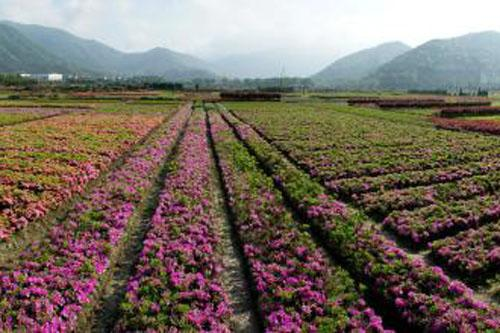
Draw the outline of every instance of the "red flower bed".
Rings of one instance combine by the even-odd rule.
[[[496,115],[500,114],[500,107],[484,106],[480,106],[476,107],[459,107],[443,109],[440,113],[440,117],[449,118],[469,116],[481,116]]]
[[[50,211],[57,208],[77,193],[82,193],[89,182],[97,178],[102,171],[107,169],[113,162],[162,122],[164,116],[156,115],[134,115],[126,116],[114,114],[89,113],[85,114],[76,113],[33,122],[4,127],[0,132],[0,240],[7,240],[11,235],[37,220],[42,218]]]
[[[220,92],[220,98],[224,101],[281,101],[281,94],[279,93],[264,92],[242,91],[236,91],[232,92]]]
[[[353,106],[357,105],[372,104],[377,104],[380,100],[380,98],[378,97],[358,97],[356,98],[352,98],[348,100],[348,105]]]
[[[490,106],[492,101],[484,100],[465,100],[454,102],[447,102],[446,100],[437,98],[421,99],[405,99],[401,98],[395,99],[366,98],[356,98],[348,100],[348,105],[358,105],[373,104],[383,109],[402,108],[434,108],[457,107],[473,107]]]
[[[443,129],[458,130],[462,130],[480,132],[498,135],[500,134],[500,121],[488,120],[469,120],[453,119],[449,119],[434,117],[432,120],[436,127]]]

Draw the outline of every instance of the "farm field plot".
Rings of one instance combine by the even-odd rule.
[[[223,111],[223,117],[231,126],[238,137],[259,161],[263,168],[273,179],[276,187],[280,189],[295,212],[304,218],[303,225],[319,238],[322,247],[342,265],[357,282],[367,286],[365,291],[371,304],[377,304],[376,309],[382,312],[382,318],[390,320],[400,331],[481,331],[496,328],[498,324],[494,318],[498,317],[498,306],[479,301],[471,290],[461,282],[452,279],[444,273],[441,268],[430,265],[421,258],[415,257],[389,239],[378,225],[355,209],[348,206],[326,191],[325,187],[298,168],[249,126],[240,121],[229,112]]]
[[[244,256],[248,262],[257,293],[258,303],[266,330],[273,332],[285,331],[296,332],[303,330],[346,331],[366,330],[374,332],[385,332],[382,320],[372,309],[368,307],[355,288],[355,283],[344,269],[329,262],[328,257],[315,244],[311,235],[301,230],[300,223],[293,218],[280,192],[274,188],[273,182],[259,167],[256,160],[236,138],[232,132],[230,126],[224,122],[219,114],[214,113],[210,115],[211,130],[226,190],[229,195],[230,206],[235,215],[234,221],[238,236],[244,248]]]
[[[46,237],[27,245],[18,256],[13,257],[2,265],[0,281],[0,330],[5,331],[23,330],[37,332],[54,332],[77,331],[86,313],[90,313],[103,284],[109,279],[109,271],[117,261],[117,254],[123,246],[128,234],[138,223],[140,211],[165,159],[171,151],[190,113],[190,108],[183,108],[171,120],[164,124],[141,145],[137,147],[114,169],[107,175],[103,182],[84,195],[81,200],[71,207],[67,216],[48,231]]]
[[[66,109],[60,108],[4,108],[0,107],[0,127],[8,125],[16,124],[28,121],[36,120],[60,115],[72,112],[81,112],[86,111],[81,109],[74,109],[68,108]]]
[[[84,114],[71,114],[4,127],[6,142],[2,142],[3,163],[11,168],[1,173],[7,199],[20,191],[45,204],[44,191],[35,186],[64,188],[65,175],[87,177],[78,181],[40,215],[29,221],[33,226],[41,218],[50,227],[15,247],[0,247],[0,330],[40,332],[358,332],[494,332],[500,328],[500,309],[493,299],[477,292],[471,275],[495,272],[496,223],[494,179],[500,168],[495,158],[499,145],[494,138],[470,135],[485,152],[459,145],[461,133],[445,132],[441,141],[462,155],[464,162],[454,162],[444,148],[432,150],[432,140],[427,138],[428,151],[421,148],[415,158],[426,159],[434,153],[448,178],[430,173],[433,169],[417,163],[399,173],[422,173],[419,185],[400,184],[390,171],[381,171],[379,176],[367,176],[351,166],[346,171],[328,172],[327,182],[321,178],[327,164],[312,173],[301,161],[307,152],[351,162],[362,159],[363,149],[371,148],[371,141],[362,142],[364,134],[378,142],[379,165],[403,148],[408,160],[418,143],[398,137],[395,145],[388,134],[371,134],[369,121],[382,128],[413,127],[421,133],[441,132],[415,112],[406,116],[395,112],[364,116],[363,109],[335,111],[326,103],[295,105],[275,103],[229,104],[237,116],[217,104],[198,103],[184,105],[175,110],[158,104],[134,111],[136,105],[113,103]],[[475,211],[486,216],[483,220],[465,224],[433,242],[425,258],[414,254],[390,238],[380,222],[370,218],[361,202],[384,188],[383,178],[389,184],[386,192],[462,182],[463,195],[442,209],[454,214],[461,209],[460,200],[474,202]],[[279,147],[238,117],[256,126],[280,126],[284,122],[301,119],[309,126],[303,131],[291,122],[280,133]],[[378,178],[371,189],[340,191],[338,183],[359,177]],[[335,140],[319,140],[320,135],[333,135],[320,125],[338,114],[342,120]],[[9,212],[27,212],[21,201],[9,207]],[[394,210],[389,213],[418,214],[418,205],[412,210]],[[358,133],[346,123],[361,118]],[[59,206],[66,206],[64,215],[50,215]],[[317,126],[314,122],[315,112],[325,112]],[[282,117],[275,125],[266,113]],[[474,194],[481,184],[485,192],[480,198]],[[338,153],[343,149],[352,149],[352,157]],[[357,133],[348,148],[349,132]],[[460,171],[461,165],[469,165],[468,173]],[[291,117],[289,107],[301,111]],[[64,200],[76,193],[79,200]],[[394,162],[388,170],[402,167]],[[435,197],[449,193],[440,189]],[[462,261],[465,250],[472,254]],[[30,236],[30,224],[23,229]],[[315,154],[307,163],[315,162]]]
[[[492,117],[481,117],[458,119],[446,119],[435,117],[433,120],[434,124],[439,128],[460,131],[467,131],[484,133],[496,135],[500,135],[500,119],[497,115]]]
[[[401,242],[402,246],[410,250],[425,250],[428,246],[445,256],[454,257],[445,266],[465,280],[473,278],[472,285],[484,283],[493,276],[492,285],[498,285],[498,279],[493,277],[499,268],[498,250],[500,245],[498,228],[486,227],[480,237],[472,231],[464,235],[458,233],[500,223],[499,202],[497,196],[499,181],[499,137],[435,129],[432,125],[414,114],[408,115],[401,113],[389,114],[375,110],[352,109],[335,106],[303,106],[267,103],[226,104],[239,118],[250,124],[268,141],[329,190],[331,194],[360,208],[381,224]],[[474,248],[457,250],[450,254],[445,244],[455,244],[465,238],[477,239],[486,236],[488,241],[474,243]],[[490,274],[473,274],[480,271]]]
[[[71,114],[0,128],[0,239],[6,240],[13,233],[24,228],[33,221],[39,219],[77,193],[84,191],[86,184],[95,179],[119,157],[143,138],[163,121],[165,114],[133,114],[127,115],[99,113],[86,113],[82,114]]]

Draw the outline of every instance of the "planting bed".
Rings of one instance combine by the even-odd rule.
[[[496,115],[500,114],[500,107],[483,106],[481,107],[460,107],[443,109],[439,112],[440,117],[447,118],[463,117],[470,116],[485,116]]]
[[[72,109],[50,108],[41,108],[37,109],[33,108],[8,108],[0,107],[0,127],[10,125],[41,119],[52,117],[72,112],[82,112],[85,110],[77,109]]]
[[[96,111],[47,115],[48,119],[29,118],[0,127],[0,302],[0,331],[41,332],[375,332],[496,332],[500,330],[500,310],[494,290],[499,290],[500,137],[439,129],[421,112],[371,110],[314,101],[293,103],[267,102],[202,103],[188,104],[173,112],[171,106],[112,103],[96,106]]]
[[[4,265],[0,274],[0,329],[4,331],[17,330],[24,330],[36,332],[76,331],[81,315],[91,307],[110,267],[115,264],[114,259],[128,230],[128,226],[132,224],[162,163],[174,144],[189,113],[189,109],[183,109],[169,123],[165,124],[141,146],[136,149],[115,169],[110,172],[102,182],[76,203],[65,218],[56,224],[41,241],[33,242],[20,255]],[[118,123],[119,119],[104,119],[98,117],[101,121],[106,120]]]
[[[421,108],[431,108],[474,107],[483,107],[491,105],[491,101],[485,99],[471,100],[459,100],[451,102],[441,98],[413,98],[409,99],[403,98],[394,98],[390,99],[380,98],[354,98],[348,100],[348,105],[355,106],[374,105],[380,108],[385,109]]]
[[[57,207],[77,193],[81,193],[88,182],[94,179],[114,161],[138,142],[163,121],[165,115],[138,115],[124,116],[95,113],[96,114],[73,114],[1,128],[0,135],[0,239],[5,240],[14,232],[24,228],[32,222],[44,216],[48,211]]]
[[[474,298],[472,290],[463,284],[450,278],[438,267],[430,266],[420,259],[415,259],[387,238],[375,224],[361,214],[324,192],[324,188],[289,162],[251,128],[227,112],[224,116],[234,127],[240,138],[247,144],[292,203],[296,210],[308,219],[316,233],[323,238],[324,246],[341,261],[353,276],[367,285],[372,302],[383,305],[382,309],[387,309],[386,317],[397,320],[397,327],[403,331],[413,330],[420,331],[486,330],[498,328],[498,308],[494,305],[489,305]]]
[[[445,129],[459,131],[465,131],[478,132],[496,135],[500,135],[500,119],[483,119],[479,120],[461,119],[451,119],[434,117],[432,120],[436,127],[441,129]]]
[[[432,125],[413,116],[396,113],[392,116],[382,115],[383,111],[349,109],[337,106],[306,107],[293,105],[262,103],[234,103],[226,105],[238,117],[251,125],[261,136],[322,185],[335,197],[355,205],[363,210],[399,240],[410,250],[426,250],[428,242],[454,236],[461,232],[499,223],[499,202],[496,194],[500,188],[498,168],[500,138],[460,132],[437,130]],[[482,259],[485,266],[498,270],[498,263],[495,255],[500,245],[500,239],[493,237],[487,245],[478,243],[475,250],[494,254]],[[472,274],[462,269],[452,269],[465,279]],[[475,283],[485,283],[488,275],[476,277]]]

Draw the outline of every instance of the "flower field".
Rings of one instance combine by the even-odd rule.
[[[52,229],[46,238],[27,247],[20,257],[1,271],[0,318],[0,327],[3,331],[25,329],[29,331],[45,332],[72,331],[76,329],[79,316],[97,291],[103,276],[110,266],[114,252],[126,232],[127,227],[141,203],[145,199],[146,191],[151,186],[154,176],[168,152],[172,147],[188,115],[188,111],[184,110],[175,117],[142,147],[133,152],[122,165],[109,174],[101,186],[97,186],[72,208],[66,219]]]
[[[0,331],[45,332],[386,332],[496,332],[500,330],[499,292],[500,238],[500,137],[436,128],[425,113],[366,109],[317,102],[231,102],[220,104],[199,102],[177,107],[158,104],[147,106],[115,103],[93,111],[59,114],[0,127],[0,213],[3,241],[0,245]]]
[[[2,126],[11,125],[19,123],[47,118],[56,116],[71,112],[81,112],[84,110],[76,109],[48,108],[4,108],[0,107],[0,127]]]
[[[440,117],[449,118],[461,117],[472,116],[485,116],[496,115],[500,114],[500,108],[496,107],[488,106],[481,106],[479,107],[462,107],[450,108],[442,109],[439,114]]]
[[[94,179],[114,161],[161,123],[164,116],[136,115],[124,118],[118,115],[98,114],[69,114],[67,115],[0,128],[0,240],[7,240],[12,233],[24,228],[76,194],[84,191],[87,183]]]
[[[126,300],[121,304],[125,315],[119,326],[121,330],[132,331],[151,329],[207,330],[221,332],[229,332],[227,320],[231,312],[227,299],[220,282],[222,263],[217,249],[220,238],[213,223],[215,204],[210,191],[211,173],[210,167],[211,159],[204,116],[201,112],[193,116],[179,148],[179,153],[164,184],[164,189],[159,199],[159,204],[151,221],[151,228],[145,238],[136,273],[128,283]]]
[[[414,115],[408,115],[400,122],[374,110],[349,112],[349,108],[317,106],[309,108],[303,105],[279,105],[268,103],[232,103],[223,113],[239,135],[261,160],[275,180],[295,203],[298,211],[310,205],[311,196],[328,195],[332,198],[326,201],[340,200],[357,207],[363,216],[343,218],[349,220],[337,226],[324,218],[321,210],[314,209],[318,232],[323,235],[332,233],[330,246],[342,259],[350,262],[350,273],[357,277],[364,276],[363,281],[375,290],[383,284],[376,296],[383,299],[397,310],[416,300],[413,293],[418,293],[420,302],[425,293],[414,290],[409,300],[391,295],[390,290],[408,291],[408,286],[402,287],[397,281],[396,274],[382,282],[380,272],[390,273],[391,261],[383,258],[393,250],[399,265],[405,266],[406,278],[416,277],[413,288],[426,284],[417,277],[441,273],[445,285],[425,290],[434,290],[428,296],[435,299],[443,287],[442,299],[455,304],[447,297],[454,294],[459,283],[446,276],[445,271],[463,280],[475,288],[485,283],[494,289],[500,281],[495,276],[498,272],[498,254],[500,240],[498,236],[499,204],[497,196],[497,163],[499,138],[465,133],[437,130],[429,123],[413,121]],[[402,317],[411,325],[434,327],[432,316],[421,318],[406,310]],[[373,263],[363,261],[362,250],[368,245],[370,257],[379,251]],[[436,266],[432,267],[417,259],[411,259],[415,250]],[[392,234],[397,244],[384,237],[385,233]],[[281,166],[284,157],[288,159],[289,164]],[[429,271],[429,273],[409,273],[413,271]],[[307,187],[305,177],[313,182]],[[320,184],[321,190],[312,184]],[[369,270],[376,266],[375,273]]]
[[[347,273],[339,267],[329,265],[327,257],[317,248],[309,235],[303,231],[284,206],[283,199],[277,190],[273,188],[272,180],[258,169],[256,161],[236,138],[218,114],[211,114],[212,131],[229,200],[231,208],[234,212],[236,227],[244,249],[245,258],[249,263],[266,329],[272,332],[328,331],[367,330],[374,332],[385,332],[381,319],[359,297],[354,287],[354,283]],[[330,207],[333,212],[337,207]]]
[[[435,117],[433,120],[434,124],[439,128],[452,130],[463,131],[468,131],[486,133],[490,134],[499,135],[500,133],[500,121],[497,119],[490,119],[492,120],[484,119],[477,120],[440,118]]]

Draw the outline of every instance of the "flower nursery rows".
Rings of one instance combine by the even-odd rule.
[[[440,117],[447,118],[463,117],[470,116],[483,116],[496,115],[500,114],[500,107],[484,106],[479,107],[466,107],[446,108],[441,110],[439,114]]]
[[[243,123],[230,113],[223,111],[224,118],[231,124],[241,140],[243,140],[291,202],[295,210],[301,213],[324,240],[325,246],[333,256],[337,258],[357,281],[365,284],[372,297],[387,310],[384,317],[397,318],[402,331],[485,331],[498,329],[498,320],[499,310],[496,305],[482,302],[475,298],[473,291],[461,282],[451,279],[438,267],[430,266],[420,259],[414,258],[387,238],[378,227],[358,211],[350,208],[326,192],[325,188],[291,163],[249,126]]]
[[[44,238],[27,246],[19,257],[5,264],[0,272],[0,331],[57,332],[76,331],[80,318],[93,305],[107,272],[114,263],[115,258],[130,228],[137,222],[139,212],[162,165],[175,143],[190,114],[190,108],[184,107],[169,122],[164,124],[142,145],[133,150],[116,169],[112,170],[105,178],[101,184],[97,185],[72,207],[66,217],[55,224]],[[109,117],[101,115],[94,115],[101,122],[94,122],[86,118],[80,118],[84,126],[70,130],[73,135],[78,136],[76,129],[93,129],[97,132],[110,134],[115,132],[123,138],[120,144],[130,147],[134,133],[147,132],[141,123],[156,124],[162,119],[138,118],[133,123],[129,117],[121,121],[119,117]],[[126,128],[125,121],[137,132],[119,131],[118,124]],[[75,119],[67,119],[66,124],[76,126]],[[111,144],[110,137],[103,136],[104,144]],[[87,132],[80,134],[94,140],[96,139]],[[63,150],[72,147],[62,145]],[[48,131],[53,137],[57,133]],[[101,143],[93,143],[99,147]],[[101,124],[108,126],[103,128]]]
[[[212,113],[208,122],[205,113],[184,108],[135,150],[99,184],[71,208],[67,217],[57,222],[44,238],[27,246],[19,257],[3,264],[0,273],[0,331],[65,332],[82,330],[83,319],[97,311],[101,292],[109,282],[109,275],[120,262],[119,252],[130,241],[129,234],[143,222],[147,229],[139,258],[128,281],[126,294],[120,303],[119,317],[114,326],[117,332],[147,331],[152,332],[197,331],[228,332],[232,330],[230,322],[233,310],[220,273],[225,269],[220,247],[221,237],[214,215],[218,203],[213,194],[215,184],[212,172],[218,166],[229,201],[240,249],[250,269],[249,284],[254,286],[262,329],[268,332],[290,332],[315,331],[388,332],[381,318],[363,299],[362,293],[347,271],[332,262],[286,207],[284,200],[272,181],[260,169],[257,162],[235,136],[219,114]],[[141,220],[141,212],[161,166],[170,153],[171,158],[154,214],[149,222]],[[333,204],[328,211],[342,214],[344,207]],[[217,159],[212,158],[209,134],[213,140]],[[175,150],[176,138],[181,138]]]
[[[202,331],[227,332],[231,331],[230,320],[233,313],[220,273],[224,268],[219,246],[220,239],[214,217],[213,181],[211,171],[215,164],[212,160],[207,135],[209,131],[214,144],[218,165],[228,198],[241,251],[250,268],[249,284],[254,285],[262,329],[268,332],[337,331],[357,331],[386,332],[381,319],[363,300],[349,274],[341,268],[332,264],[324,253],[317,247],[309,234],[303,231],[287,209],[279,192],[274,187],[271,179],[261,172],[255,160],[233,135],[229,127],[216,112],[210,115],[210,131],[202,113],[195,111],[164,183],[164,187],[133,277],[129,281],[125,300],[121,303],[122,315],[116,327],[117,331]]]
[[[306,133],[292,126],[277,133],[281,139],[273,144],[265,126],[252,123],[258,131],[240,119],[252,114],[257,119],[266,118],[266,111],[236,111],[237,116],[218,105],[207,107],[185,106],[159,114],[153,112],[94,112],[64,115],[3,127],[1,181],[2,213],[21,214],[29,209],[21,204],[43,203],[45,212],[24,223],[26,234],[39,222],[50,226],[42,233],[13,249],[13,255],[0,256],[0,331],[47,332],[108,331],[121,332],[235,332],[236,321],[246,321],[250,331],[275,332],[493,332],[500,329],[500,310],[494,302],[482,298],[466,284],[476,281],[474,275],[493,276],[499,259],[498,246],[496,174],[500,172],[494,158],[500,144],[491,138],[472,136],[484,150],[482,155],[459,143],[464,134],[451,132],[461,137],[442,138],[444,144],[463,156],[469,172],[461,172],[451,155],[436,146],[436,158],[443,166],[440,173],[431,174],[432,168],[402,170],[400,178],[391,178],[392,172],[375,177],[364,174],[368,185],[349,183],[345,174],[322,176],[324,165],[313,175],[297,157],[322,151],[340,151],[342,146],[353,151],[352,160],[360,159],[370,145],[363,135],[380,142],[375,149],[379,155],[395,156],[399,151],[410,160],[412,148],[422,160],[433,154],[432,140],[425,149],[403,138],[368,132],[370,125],[363,125],[348,148],[347,128],[336,140],[318,139],[315,135],[335,135],[319,128],[318,133]],[[429,258],[442,267],[412,255],[387,237],[387,229],[409,228],[422,235],[428,230],[431,243]],[[386,223],[377,223],[363,212],[344,201],[361,204],[368,200]],[[407,191],[402,203],[388,195],[386,205],[369,196],[392,191]],[[359,120],[393,128],[407,123],[380,117]],[[14,244],[16,228],[4,219],[7,237],[1,251]],[[254,103],[249,104],[279,112],[280,104]],[[243,283],[234,287],[230,269],[238,270]],[[284,108],[280,122],[263,121],[268,127],[289,121]],[[241,303],[246,303],[252,318],[240,317]],[[338,112],[343,119],[363,117],[344,110]],[[419,124],[414,131],[437,131],[430,125]],[[87,177],[65,188],[67,177]],[[347,153],[334,162],[339,168],[350,159]],[[465,283],[450,276],[441,267],[464,277]],[[432,204],[428,208],[417,199],[422,195]],[[81,165],[89,165],[92,173],[82,173]],[[65,214],[49,214],[64,206]],[[315,119],[304,119],[312,130]],[[409,202],[413,209],[398,209]],[[107,318],[101,328],[98,318]],[[78,200],[68,200],[78,192]],[[421,225],[412,223],[416,220],[426,221]],[[446,224],[437,217],[446,216]],[[296,152],[284,150],[293,146]]]
[[[414,115],[395,114],[394,119],[375,110],[368,111],[340,106],[278,104],[264,103],[234,103],[227,105],[237,117],[250,124],[260,136],[289,158],[298,167],[324,186],[333,196],[357,206],[405,244],[410,250],[431,248],[435,254],[440,243],[432,244],[446,238],[446,243],[454,244],[466,238],[478,238],[472,231],[484,225],[499,224],[500,202],[496,194],[500,188],[498,167],[500,138],[488,136],[435,129],[430,122],[413,121]],[[498,249],[500,245],[500,235],[497,228],[486,228],[484,232],[492,240],[488,243],[477,243],[472,252],[486,254],[479,259],[472,256],[467,259],[467,251],[458,251],[445,267],[465,280],[471,277],[479,265],[491,272],[499,272]],[[474,282],[484,283],[492,274],[484,274],[476,277]],[[470,265],[464,264],[469,259],[475,263]],[[498,278],[494,278],[492,284],[499,284]],[[437,258],[431,252],[430,259]],[[469,271],[463,267],[472,267]]]
[[[69,114],[0,128],[0,240],[8,240],[12,234],[44,216],[50,211],[60,206],[77,193],[83,192],[90,181],[95,179],[116,160],[142,139],[162,122],[165,115],[134,114],[125,117],[118,114],[92,113]]]
[[[259,168],[256,161],[242,144],[238,142],[231,129],[216,112],[210,115],[211,130],[230,206],[234,213],[237,232],[244,249],[244,255],[249,264],[257,295],[260,309],[266,331],[271,332],[360,331],[381,332],[385,331],[382,321],[366,304],[360,297],[349,274],[340,267],[329,264],[327,256],[317,247],[309,234],[304,231],[285,207],[281,193],[275,189],[272,181]],[[334,205],[327,208],[331,213],[342,212],[342,208]]]
[[[216,203],[212,194],[214,186],[211,177],[211,159],[205,117],[201,111],[196,111],[179,146],[179,152],[164,182],[164,189],[161,195],[141,252],[135,275],[130,279],[127,288],[126,299],[122,302],[123,316],[118,325],[120,331],[166,330],[175,328],[188,331],[206,331],[229,332],[228,319],[231,313],[227,295],[221,284],[222,259],[218,245],[220,241],[214,216]]]

